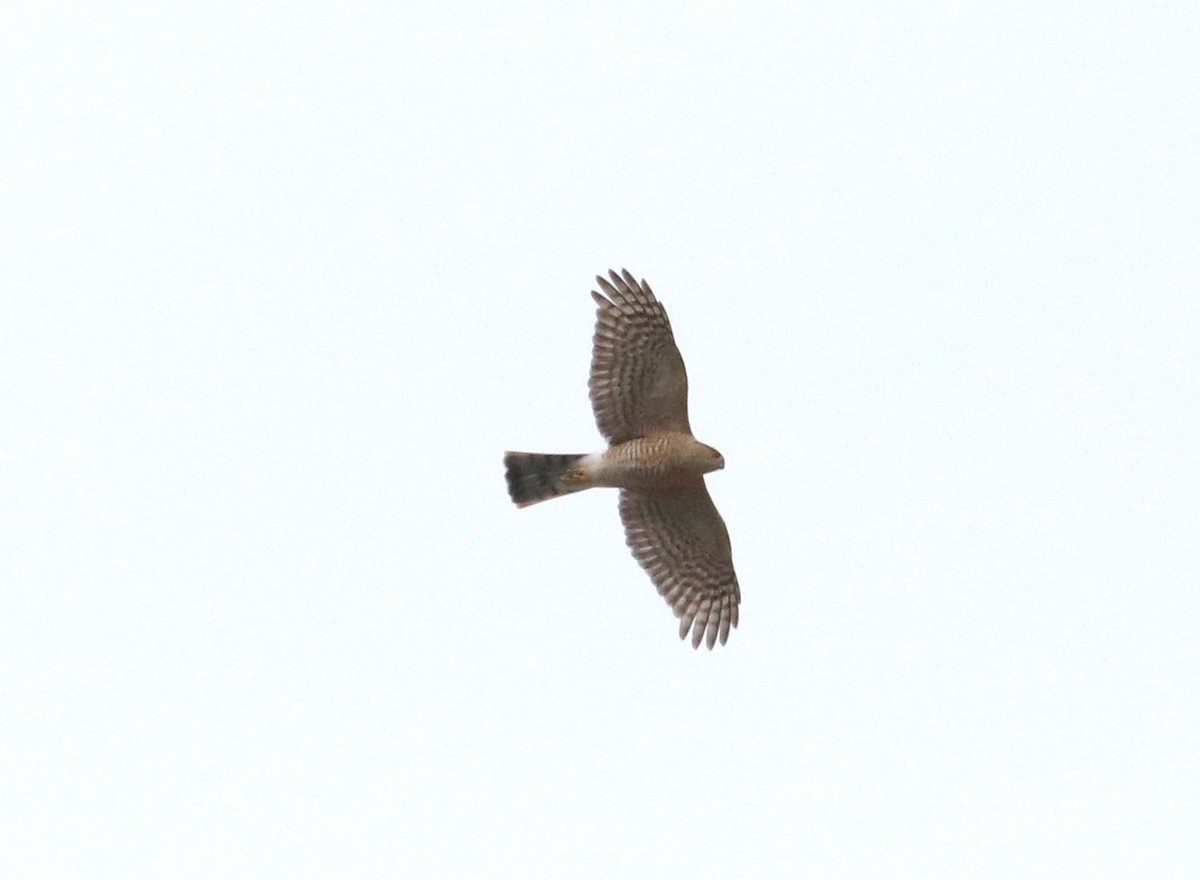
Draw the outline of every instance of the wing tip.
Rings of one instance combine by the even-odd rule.
[[[719,609],[707,608],[688,609],[679,614],[680,619],[679,636],[681,640],[687,639],[690,631],[692,649],[698,649],[702,641],[708,650],[712,650],[718,641],[722,646],[726,645],[731,631],[738,626],[738,604],[726,598],[721,604]]]

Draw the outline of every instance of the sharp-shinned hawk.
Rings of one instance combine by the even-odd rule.
[[[609,272],[610,280],[596,276],[602,292],[591,292],[598,306],[589,384],[590,396],[597,425],[609,444],[605,451],[588,454],[505,453],[507,491],[518,508],[592,487],[620,488],[619,508],[628,546],[680,620],[680,638],[691,632],[692,645],[726,643],[730,629],[737,626],[740,597],[727,530],[705,486],[704,474],[725,467],[721,453],[693,438],[687,416],[687,376],[666,312],[644,280],[640,284],[627,270]]]

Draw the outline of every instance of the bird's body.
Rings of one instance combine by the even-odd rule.
[[[728,534],[704,484],[703,474],[725,467],[720,452],[694,439],[687,419],[687,376],[664,309],[644,281],[639,285],[629,272],[596,278],[606,296],[593,292],[598,307],[589,390],[598,426],[610,443],[605,451],[588,454],[505,453],[506,477],[511,499],[520,507],[598,486],[621,489],[619,508],[630,549],[679,617],[681,638],[691,630],[693,646],[726,641],[730,628],[737,626],[740,591],[733,568]]]
[[[594,485],[644,491],[671,491],[687,485],[706,474],[724,467],[724,460],[716,450],[696,440],[692,435],[678,432],[661,432],[633,439],[610,447],[601,454],[592,479]]]

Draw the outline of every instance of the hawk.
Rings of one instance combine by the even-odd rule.
[[[688,420],[686,371],[665,310],[644,280],[639,284],[628,270],[595,278],[602,292],[591,292],[598,307],[588,388],[596,422],[609,447],[605,451],[587,454],[505,453],[507,491],[518,508],[594,487],[619,488],[619,511],[630,550],[680,620],[680,639],[691,633],[692,646],[724,644],[738,621],[740,596],[727,529],[707,490],[703,475],[725,467],[719,451],[694,439]]]

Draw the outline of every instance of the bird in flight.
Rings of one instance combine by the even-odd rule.
[[[588,388],[596,422],[609,447],[603,451],[587,454],[505,453],[507,491],[518,508],[594,487],[619,488],[619,511],[630,550],[680,620],[680,639],[691,633],[692,646],[724,644],[738,621],[740,592],[733,566],[728,531],[707,490],[703,475],[725,467],[720,452],[694,439],[688,420],[686,372],[666,312],[644,279],[640,285],[626,269],[596,279],[601,292],[591,292],[598,307]]]

